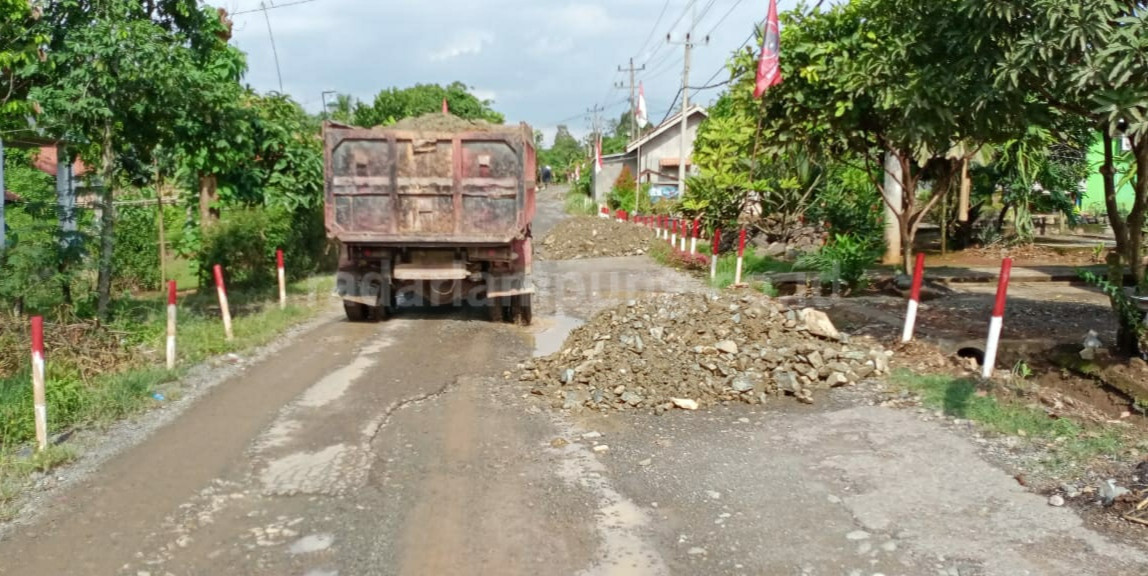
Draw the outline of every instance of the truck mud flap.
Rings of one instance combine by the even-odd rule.
[[[528,277],[514,276],[506,277],[492,276],[487,279],[487,298],[499,298],[522,295],[535,294],[535,288],[532,282]]]

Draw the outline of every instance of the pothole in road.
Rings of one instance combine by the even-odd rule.
[[[583,320],[563,315],[558,315],[544,318],[536,318],[532,327],[528,330],[527,334],[534,348],[533,357],[539,357],[547,356],[559,351],[567,338],[572,331],[583,324]]]

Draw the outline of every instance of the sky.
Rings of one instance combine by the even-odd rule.
[[[616,118],[627,109],[629,72],[619,72],[618,67],[645,66],[635,77],[643,84],[651,123],[661,122],[681,86],[684,47],[666,42],[666,34],[679,43],[691,26],[690,0],[267,0],[270,34],[260,0],[213,0],[234,15],[233,43],[247,53],[249,70],[244,81],[262,92],[280,89],[270,36],[274,35],[284,91],[312,112],[320,111],[324,91],[337,91],[369,102],[380,89],[426,83],[446,84],[457,80],[471,86],[475,95],[493,100],[495,109],[505,114],[508,122],[524,121],[545,134],[548,146],[558,125],[565,123],[578,138],[590,131],[589,110],[596,105],[604,107],[603,117]],[[694,0],[698,17],[693,36],[698,45],[692,52],[690,86],[700,86],[729,77],[722,66],[731,53],[744,44],[766,13],[769,0]],[[706,105],[718,96],[720,88],[691,94],[691,101]],[[779,0],[780,11],[792,7],[797,0]],[[700,39],[709,34],[708,45]]]

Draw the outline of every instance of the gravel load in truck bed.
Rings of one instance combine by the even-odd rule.
[[[445,115],[439,112],[413,117],[405,118],[388,127],[392,129],[419,132],[457,132],[480,131],[507,131],[516,129],[516,126],[498,125],[479,120],[469,120],[450,114]]]
[[[816,392],[838,386],[847,386],[888,372],[891,354],[870,342],[849,343],[849,337],[839,334],[825,315],[818,310],[791,310],[761,295],[728,293],[718,296],[698,294],[661,295],[636,300],[601,312],[572,332],[559,352],[523,364],[517,376],[553,409],[641,410],[659,413],[676,408],[691,410],[728,402],[763,403],[774,397],[791,396],[803,402],[812,402]]]
[[[612,219],[596,217],[581,216],[568,218],[560,222],[539,242],[534,245],[539,258],[547,260],[569,260],[590,258],[630,256],[646,254],[655,235],[652,230],[629,223],[620,223]]]

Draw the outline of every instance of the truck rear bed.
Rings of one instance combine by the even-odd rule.
[[[491,126],[468,132],[422,132],[394,129],[363,129],[328,123],[324,127],[326,163],[326,224],[328,236],[344,243],[360,243],[384,246],[489,246],[506,245],[526,237],[535,209],[535,154],[532,131],[524,124],[516,126]]]

